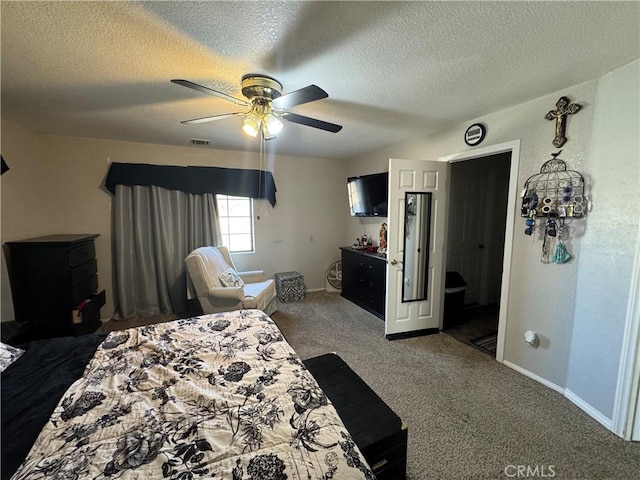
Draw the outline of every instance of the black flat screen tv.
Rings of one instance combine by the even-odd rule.
[[[347,179],[348,194],[351,216],[368,217],[380,216],[387,217],[388,191],[388,172],[383,173],[353,177]]]

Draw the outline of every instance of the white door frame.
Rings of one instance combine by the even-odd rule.
[[[628,303],[622,345],[612,420],[613,432],[626,440],[640,440],[640,292],[640,231],[637,242]]]
[[[511,152],[511,158],[507,210],[502,279],[500,301],[496,359],[499,363],[504,363],[504,350],[506,335],[509,292],[513,247],[514,229],[517,210],[517,201],[519,188],[518,183],[518,175],[520,159],[520,139],[512,141],[439,157],[439,161],[453,163],[507,152]]]

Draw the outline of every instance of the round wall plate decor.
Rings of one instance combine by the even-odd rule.
[[[475,146],[479,144],[484,140],[486,133],[486,127],[480,123],[476,123],[467,128],[465,132],[464,139],[466,144],[470,146]]]

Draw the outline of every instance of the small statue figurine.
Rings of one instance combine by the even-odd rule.
[[[387,245],[387,225],[386,223],[382,223],[379,235],[380,235],[380,238],[378,251],[382,253],[386,253]]]

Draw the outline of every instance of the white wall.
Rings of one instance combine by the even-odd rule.
[[[110,162],[119,162],[227,167],[232,168],[260,168],[258,154],[189,147],[176,147],[60,136],[36,135],[12,123],[2,121],[2,154],[11,169],[1,177],[2,242],[56,233],[100,233],[96,243],[100,287],[107,290],[107,303],[101,313],[103,318],[109,318],[114,312],[111,244],[111,195],[102,187]],[[277,204],[273,210],[264,199],[254,203],[255,212],[267,210],[269,216],[255,221],[256,253],[234,255],[238,269],[263,269],[270,276],[279,271],[297,270],[304,276],[307,289],[325,288],[325,271],[332,261],[338,259],[348,207],[345,185],[346,177],[344,161],[277,156],[267,163],[273,172],[277,190]],[[3,262],[2,277],[2,321],[12,320],[11,295]]]
[[[615,391],[626,311],[638,234],[640,199],[640,88],[638,70],[640,63],[636,62],[598,79],[591,148],[583,164],[592,181],[591,197],[593,208],[585,225],[578,262],[578,271],[574,323],[571,340],[567,385],[569,390],[608,418],[612,418]]]
[[[10,170],[0,177],[0,191],[1,201],[0,220],[0,236],[3,242],[33,236],[45,235],[50,232],[50,218],[46,215],[41,217],[39,213],[48,200],[47,191],[47,176],[41,171],[36,170],[31,167],[38,163],[37,156],[37,136],[13,124],[2,122],[2,154]],[[4,253],[2,257],[0,283],[0,312],[2,320],[12,320],[14,316],[13,306]],[[25,179],[22,181],[13,181],[16,177]],[[33,220],[34,216],[38,217],[37,221]]]
[[[539,172],[540,167],[557,149],[551,143],[554,136],[554,123],[544,119],[544,115],[553,108],[560,95],[582,105],[582,110],[567,119],[567,141],[560,156],[567,164],[569,169],[581,171],[585,177],[587,196],[594,199],[594,210],[582,220],[574,220],[569,226],[568,248],[576,259],[564,265],[540,263],[542,241],[538,238],[524,235],[524,220],[518,216],[515,220],[512,266],[504,359],[562,389],[569,386],[605,416],[610,416],[617,375],[617,363],[620,352],[620,339],[629,289],[628,267],[617,273],[638,235],[638,74],[639,62],[637,61],[600,79],[564,89],[553,94],[469,121],[433,135],[354,159],[349,168],[350,175],[386,170],[389,158],[437,160],[442,156],[473,150],[463,142],[463,133],[470,124],[480,121],[487,125],[487,136],[481,147],[521,139],[519,186],[531,175]],[[523,335],[526,330],[538,332],[542,344],[536,350],[525,345]],[[623,214],[612,214],[619,198],[631,207]],[[594,282],[594,272],[584,264],[595,262],[600,278]],[[603,361],[597,372],[603,376],[596,379],[589,366]],[[593,353],[597,343],[600,353],[584,365],[578,365]],[[586,314],[586,308],[598,308],[598,313]],[[350,224],[347,238],[351,237],[354,226]],[[624,257],[618,261],[617,255],[624,252]],[[606,321],[601,318],[606,311]]]

